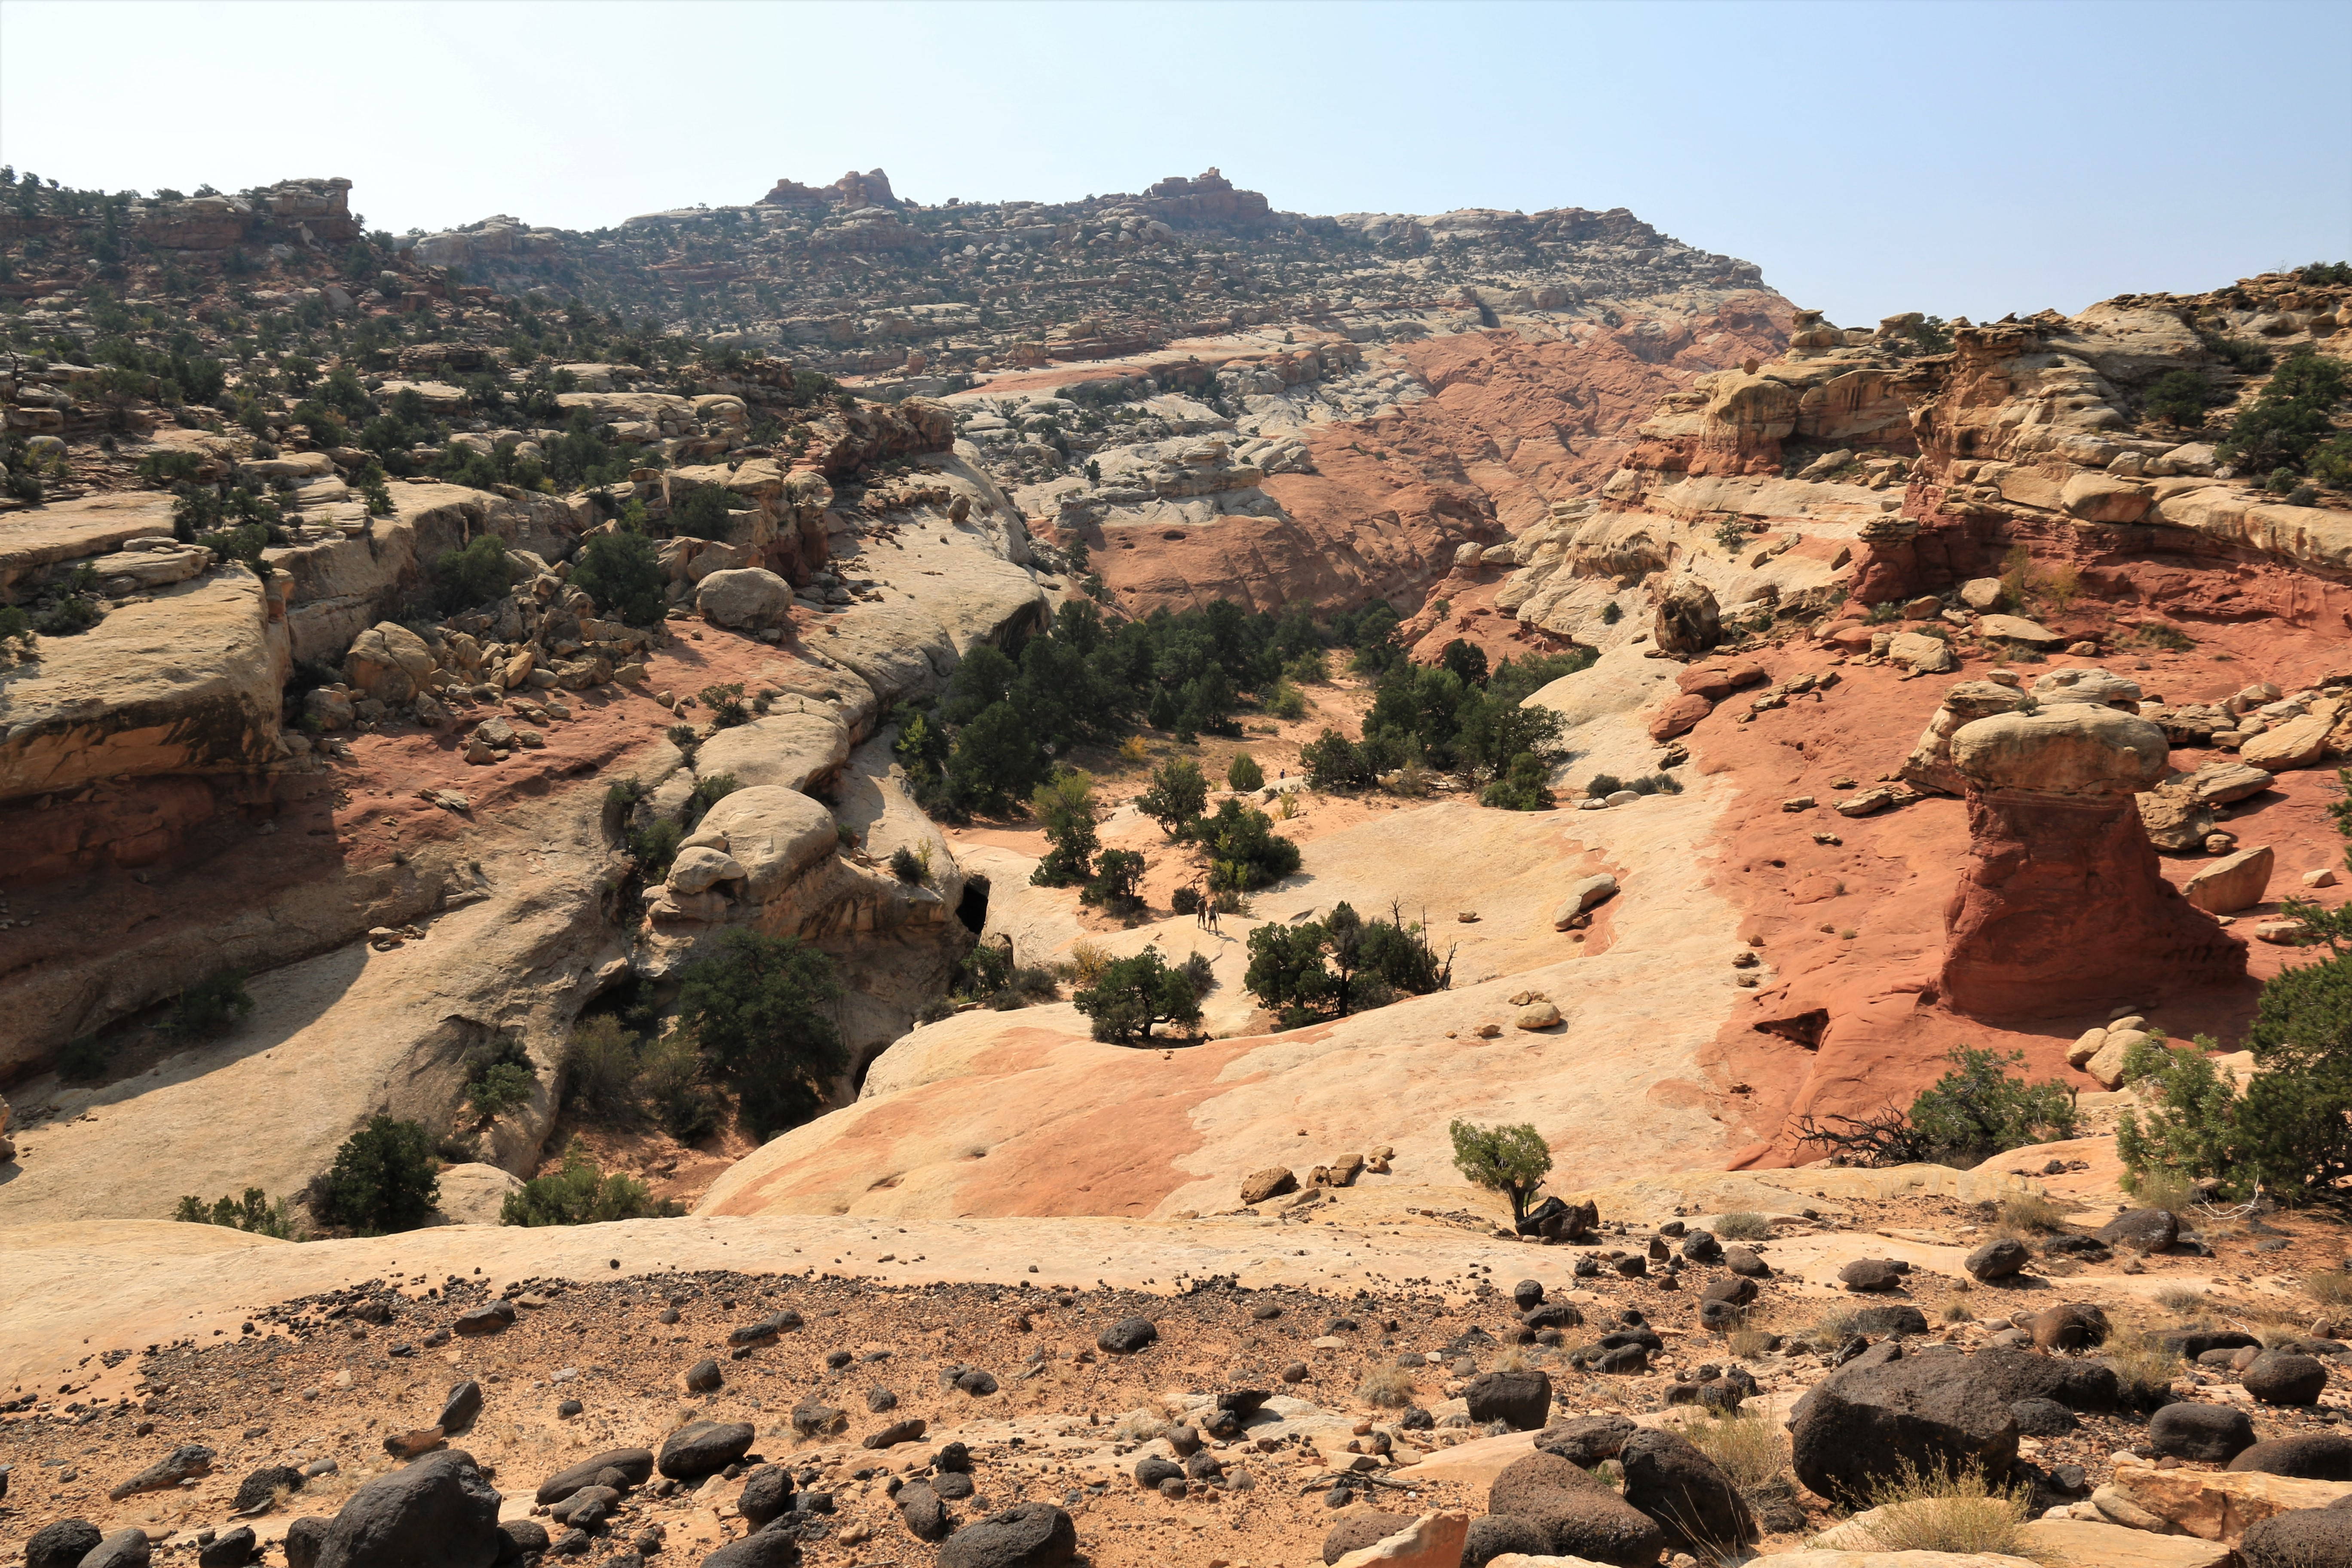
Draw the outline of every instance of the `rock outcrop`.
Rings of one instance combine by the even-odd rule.
[[[1970,850],[1947,909],[1948,946],[1938,983],[1948,1004],[1972,1016],[2028,1016],[2168,994],[2184,986],[2223,983],[2244,973],[2245,949],[2165,881],[2133,798],[2165,777],[2169,743],[2157,725],[2100,704],[2071,702],[1980,718],[1959,727],[1950,737],[1951,766],[1966,783]]]

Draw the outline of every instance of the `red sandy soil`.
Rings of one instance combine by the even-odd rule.
[[[1839,688],[1738,724],[1746,701],[1726,700],[1688,738],[1698,773],[1735,774],[1744,787],[1718,834],[1728,847],[1717,884],[1745,912],[1740,935],[1759,940],[1769,982],[1754,994],[1751,1017],[1727,1024],[1709,1068],[1720,1086],[1748,1085],[1743,1129],[1756,1140],[1734,1164],[1780,1164],[1798,1157],[1791,1123],[1800,1113],[1861,1113],[1907,1101],[1945,1070],[1945,1054],[1962,1045],[2024,1052],[2031,1077],[2055,1077],[2090,1092],[2099,1086],[2064,1063],[2065,1047],[2111,1015],[2106,1006],[2029,1020],[1971,1019],[1919,1000],[1942,961],[1945,910],[1969,843],[1963,803],[1934,796],[1896,811],[1848,821],[1827,808],[1844,795],[1831,781],[1849,777],[1864,786],[1894,773],[1955,679],[1980,678],[1990,662],[1972,658],[1956,676],[1906,679],[1895,668],[1843,665]],[[2080,600],[2069,615],[2042,610],[2043,624],[2126,652],[2013,667],[2027,684],[2047,669],[2094,663],[2136,679],[2147,695],[2177,701],[2219,699],[2261,679],[2292,689],[2330,668],[2347,652],[2343,634],[2261,621],[2196,627],[2199,647],[2179,654],[2142,646],[2110,623],[2111,605]],[[2332,768],[2283,773],[2273,788],[2221,814],[2242,847],[2273,846],[2278,857],[2268,902],[2236,917],[2240,935],[2292,893],[2335,904],[2347,889],[2304,889],[2303,871],[2343,865],[2346,847],[2326,811],[2340,793]],[[2306,951],[2250,942],[2247,982],[2147,1001],[2147,1016],[2176,1039],[2208,1032],[2233,1049],[2250,1019],[2260,980],[2312,958]],[[1773,680],[1832,668],[1835,653],[1795,639],[1759,656]],[[2177,887],[2211,861],[2202,855],[2165,856],[2163,872]],[[1770,1025],[1801,1035],[1803,1015],[1825,1009],[1829,1025],[1810,1045],[1768,1031]],[[2226,754],[2176,748],[2172,766],[2184,771]],[[1809,794],[1822,804],[1811,811],[1784,812],[1782,801]],[[1815,831],[1837,834],[1840,845],[1815,844]]]

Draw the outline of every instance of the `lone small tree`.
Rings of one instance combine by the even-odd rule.
[[[1226,775],[1229,787],[1237,792],[1255,791],[1263,787],[1264,778],[1262,768],[1246,752],[1236,753],[1229,763]]]
[[[1532,1124],[1485,1127],[1457,1120],[1449,1125],[1456,1168],[1476,1185],[1504,1193],[1510,1200],[1515,1222],[1525,1217],[1532,1201],[1553,1164],[1549,1145]]]
[[[1148,945],[1139,954],[1106,964],[1093,985],[1076,992],[1071,999],[1077,1009],[1091,1019],[1093,1037],[1098,1040],[1123,1043],[1150,1039],[1152,1026],[1160,1021],[1190,1026],[1200,1019],[1199,990],[1184,970],[1169,968],[1156,948]]]
[[[425,1129],[419,1123],[377,1115],[339,1148],[331,1169],[311,1185],[308,1200],[315,1218],[366,1235],[390,1234],[419,1227],[438,1201],[437,1166]]]
[[[1079,770],[1059,771],[1033,792],[1030,806],[1052,847],[1033,873],[1032,881],[1040,886],[1066,886],[1087,882],[1093,876],[1093,858],[1100,844],[1095,826],[1091,776]]]
[[[1149,787],[1137,797],[1138,809],[1156,822],[1171,838],[1178,837],[1189,824],[1200,817],[1206,805],[1208,784],[1197,763],[1184,756],[1169,760],[1153,772]]]

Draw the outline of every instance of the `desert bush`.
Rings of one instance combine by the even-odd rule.
[[[1505,1194],[1511,1204],[1515,1220],[1523,1218],[1553,1163],[1549,1145],[1532,1124],[1479,1126],[1459,1119],[1449,1125],[1455,1167],[1475,1185]]]
[[[1549,768],[1541,757],[1532,752],[1520,752],[1510,760],[1502,776],[1485,787],[1479,795],[1480,805],[1490,808],[1520,811],[1549,810],[1554,801],[1549,787]]]
[[[689,1038],[675,1033],[645,1047],[641,1055],[635,1087],[649,1112],[671,1137],[683,1143],[694,1143],[707,1137],[718,1128],[721,1107],[708,1081],[706,1064]]]
[[[2170,1287],[2158,1291],[2155,1299],[2158,1306],[2168,1311],[2184,1315],[2193,1315],[2203,1310],[2207,1304],[2206,1299],[2200,1291],[2181,1287]]]
[[[179,1222],[209,1224],[285,1239],[295,1239],[295,1228],[285,1198],[270,1203],[262,1188],[247,1187],[241,1201],[223,1196],[208,1206],[198,1197],[188,1195],[181,1197],[173,1218]]]
[[[1704,1453],[1743,1493],[1786,1476],[1790,1463],[1788,1436],[1776,1423],[1759,1415],[1738,1412],[1717,1419],[1702,1417],[1680,1424],[1680,1434]]]
[[[1392,905],[1391,919],[1365,921],[1343,900],[1325,921],[1264,924],[1249,932],[1244,986],[1278,1015],[1284,1027],[1295,1027],[1319,1017],[1340,1016],[1384,1005],[1402,994],[1427,994],[1450,984],[1451,951],[1443,960],[1435,953],[1421,923],[1402,921],[1401,910]]]
[[[501,1205],[500,1223],[507,1226],[531,1226],[587,1224],[648,1217],[673,1217],[684,1212],[677,1202],[655,1199],[646,1185],[623,1173],[601,1173],[584,1144],[576,1138],[568,1145],[561,1170],[529,1181],[519,1190],[507,1195]]]
[[[1093,1038],[1118,1043],[1149,1042],[1158,1023],[1189,1026],[1198,1023],[1201,1012],[1198,994],[1183,971],[1168,967],[1155,947],[1147,946],[1139,954],[1106,963],[1092,984],[1073,994],[1073,1005],[1091,1020]]]
[[[1092,859],[1100,844],[1095,826],[1091,776],[1080,771],[1063,769],[1034,788],[1030,800],[1030,809],[1043,829],[1051,847],[1032,874],[1032,882],[1041,886],[1070,886],[1086,882],[1093,874]]]
[[[1720,1238],[1740,1240],[1769,1240],[1772,1234],[1770,1224],[1763,1214],[1752,1211],[1738,1211],[1721,1215],[1713,1224],[1712,1230]]]
[[[604,616],[635,626],[649,626],[665,618],[667,581],[652,542],[643,534],[625,528],[589,538],[568,582],[592,596]]]
[[[2151,1333],[2136,1331],[2111,1334],[2102,1348],[2102,1358],[2115,1373],[2125,1392],[2126,1403],[2145,1406],[2162,1394],[2181,1371],[2180,1357],[2165,1348]]]
[[[2064,1209],[2044,1194],[2027,1191],[2012,1191],[2003,1194],[1997,1203],[1997,1224],[2005,1231],[2021,1236],[2056,1234],[2064,1228]]]
[[[430,1139],[423,1124],[377,1115],[339,1148],[330,1171],[313,1182],[306,1197],[313,1216],[321,1222],[364,1235],[383,1235],[413,1229],[423,1224],[438,1200],[437,1176]]]
[[[715,1075],[735,1090],[742,1121],[763,1140],[811,1118],[846,1062],[831,1009],[842,992],[828,956],[794,938],[772,936],[740,927],[723,931],[713,952],[685,966],[677,1004],[678,1026],[688,1032]]]
[[[1918,1470],[1906,1458],[1895,1477],[1874,1481],[1868,1496],[1876,1514],[1868,1530],[1883,1551],[2019,1555],[2020,1530],[2029,1514],[2031,1498],[2028,1488],[2002,1489],[1987,1479],[1980,1466],[1968,1465],[1950,1470]]]
[[[1415,1389],[1414,1380],[1408,1370],[1391,1363],[1369,1368],[1355,1388],[1355,1397],[1360,1403],[1385,1409],[1400,1409],[1411,1405]]]
[[[926,868],[922,861],[909,847],[902,845],[892,851],[888,860],[888,865],[892,874],[901,881],[910,883],[921,882],[925,878]]]
[[[2305,1289],[2315,1300],[2333,1309],[2352,1305],[2352,1271],[2322,1269],[2310,1272],[2305,1278]]]
[[[466,1065],[467,1102],[476,1114],[488,1122],[528,1104],[537,1085],[536,1074],[521,1044],[511,1037],[502,1037],[495,1046],[469,1056]]]
[[[1271,820],[1265,814],[1230,797],[1221,801],[1215,814],[1199,819],[1190,831],[1211,859],[1211,887],[1244,892],[1269,886],[1298,871],[1301,854],[1296,843],[1273,832]]]
[[[1138,890],[1146,869],[1145,857],[1135,851],[1112,849],[1102,851],[1097,861],[1095,872],[1081,894],[1082,902],[1102,906],[1115,913],[1129,913],[1140,910],[1141,902]]]
[[[1599,773],[1590,778],[1585,786],[1586,796],[1592,798],[1604,798],[1608,795],[1623,790],[1626,786],[1622,778],[1612,773]]]
[[[1235,753],[1228,764],[1226,777],[1229,788],[1238,792],[1249,792],[1261,789],[1265,782],[1262,767],[1244,751]]]
[[[1197,913],[1202,907],[1203,901],[1200,889],[1188,885],[1177,889],[1171,894],[1171,907],[1173,913],[1181,915]]]
[[[182,994],[159,1028],[167,1035],[184,1040],[202,1040],[226,1034],[238,1020],[252,1011],[255,1004],[245,988],[242,970],[221,970]]]
[[[672,509],[670,521],[674,534],[723,542],[733,537],[739,516],[730,506],[728,492],[715,485],[705,485],[694,490]]]
[[[1265,705],[1267,711],[1276,718],[1287,721],[1294,721],[1304,718],[1307,709],[1307,702],[1302,691],[1287,679],[1278,682],[1267,698]]]
[[[631,1116],[639,1107],[640,1040],[611,1015],[598,1015],[582,1020],[568,1041],[562,1063],[566,1103],[600,1117],[617,1120]]]
[[[1946,1296],[1938,1307],[1938,1313],[1942,1321],[1952,1323],[1962,1323],[1975,1321],[1976,1312],[1957,1283],[1953,1291]]]
[[[1951,1070],[1916,1096],[1906,1111],[1889,1105],[1874,1115],[1799,1119],[1800,1141],[1866,1163],[1881,1165],[1931,1161],[1971,1165],[2009,1149],[2072,1136],[2075,1117],[2073,1090],[2055,1079],[2032,1085],[2004,1070],[2025,1060],[2021,1051],[2006,1055],[1963,1046],[1948,1054]]]
[[[708,684],[697,693],[698,700],[711,712],[713,723],[719,730],[740,726],[751,721],[751,711],[743,698],[743,684],[739,682]]]
[[[431,564],[435,607],[446,615],[465,611],[503,597],[514,580],[517,572],[506,551],[505,541],[493,533],[483,533],[461,548],[442,552]]]
[[[1743,1327],[1733,1330],[1726,1338],[1726,1349],[1735,1359],[1748,1360],[1769,1353],[1772,1348],[1774,1334],[1760,1329]]]
[[[1152,773],[1148,787],[1135,799],[1138,810],[1160,825],[1170,838],[1178,837],[1203,811],[1210,787],[1197,763],[1188,757],[1171,758]]]
[[[1081,985],[1092,985],[1114,957],[1108,948],[1097,940],[1087,936],[1081,936],[1071,944],[1067,963],[1070,979]]]
[[[1309,786],[1319,791],[1349,791],[1370,786],[1378,771],[1364,748],[1328,728],[1316,740],[1302,746],[1299,758]]]

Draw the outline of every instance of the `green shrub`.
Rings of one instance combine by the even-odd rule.
[[[1071,886],[1087,882],[1093,874],[1093,858],[1100,843],[1095,828],[1091,776],[1080,771],[1063,769],[1034,788],[1029,804],[1051,847],[1032,875],[1033,883],[1042,886]]]
[[[1198,993],[1183,971],[1168,967],[1155,947],[1147,946],[1139,955],[1106,963],[1091,985],[1076,992],[1072,999],[1077,1010],[1090,1018],[1094,1039],[1122,1043],[1150,1039],[1153,1026],[1162,1022],[1188,1026],[1198,1022],[1201,1012]]]
[[[2343,362],[2318,354],[2307,345],[2298,347],[2279,364],[2257,402],[2239,413],[2226,436],[2215,447],[2217,458],[2247,473],[2266,474],[2282,468],[2299,469],[2305,458],[2334,435],[2331,410],[2343,398],[2351,373]]]
[[[697,693],[697,700],[710,711],[715,728],[723,729],[741,726],[751,721],[751,711],[743,698],[743,684],[740,682],[707,685]]]
[[[1626,788],[1624,782],[1616,775],[1601,772],[1591,776],[1585,785],[1585,795],[1591,798],[1603,798]]]
[[[379,1114],[339,1148],[331,1170],[312,1184],[309,1200],[312,1215],[321,1222],[364,1235],[389,1234],[416,1228],[425,1221],[438,1199],[437,1173],[429,1135],[422,1124]]]
[[[1226,776],[1229,788],[1237,792],[1253,792],[1262,788],[1265,782],[1262,767],[1246,752],[1237,752],[1229,763]]]
[[[1230,796],[1221,802],[1215,814],[1198,820],[1191,835],[1205,847],[1211,858],[1211,886],[1215,889],[1246,891],[1268,886],[1298,871],[1301,854],[1294,842],[1272,832],[1272,818]]]
[[[2148,417],[2162,419],[2174,426],[2187,427],[2202,426],[2207,409],[2231,400],[2200,374],[2189,369],[2175,369],[2158,377],[2149,387],[2143,399],[2143,410]]]
[[[901,882],[917,883],[924,879],[926,869],[922,861],[909,847],[902,845],[892,851],[887,863],[891,871]]]
[[[1116,912],[1129,912],[1141,906],[1138,891],[1146,868],[1145,858],[1136,851],[1103,850],[1096,863],[1095,871],[1082,894],[1082,902],[1102,905]]]
[[[284,1239],[294,1239],[294,1226],[285,1199],[271,1204],[261,1187],[247,1188],[241,1201],[223,1196],[208,1206],[194,1195],[183,1195],[173,1218],[184,1223],[204,1223]]]
[[[1542,760],[1533,753],[1522,752],[1512,759],[1505,776],[1487,785],[1479,795],[1480,805],[1494,808],[1522,811],[1548,810],[1555,804],[1549,785],[1549,771]]]
[[[1347,791],[1366,788],[1373,783],[1378,771],[1360,745],[1327,728],[1318,739],[1301,747],[1301,763],[1310,787],[1323,791]]]
[[[627,832],[626,846],[640,878],[648,884],[663,880],[674,861],[685,834],[682,824],[664,817]]]
[[[1278,682],[1266,699],[1265,709],[1273,717],[1287,721],[1295,721],[1304,717],[1307,707],[1304,694],[1288,679]]]
[[[2146,1109],[2126,1109],[2117,1124],[2116,1151],[2125,1170],[2122,1184],[2133,1193],[2159,1181],[2224,1176],[2234,1163],[2232,1124],[2237,1099],[2234,1082],[2216,1070],[2201,1037],[2194,1047],[2169,1047],[2153,1038],[2136,1044],[2124,1062],[2124,1081],[2137,1086]]]
[[[1390,920],[1365,921],[1343,900],[1324,921],[1269,922],[1253,929],[1246,942],[1250,961],[1243,984],[1289,1027],[1385,1005],[1402,994],[1426,994],[1450,984],[1450,954],[1443,961],[1434,953],[1420,923],[1406,924],[1393,906]]]
[[[623,1173],[600,1173],[584,1144],[575,1138],[568,1147],[560,1171],[530,1181],[502,1201],[500,1224],[520,1226],[591,1224],[649,1217],[674,1217],[684,1212],[675,1201],[655,1200],[646,1185]]]
[[[460,549],[443,552],[434,561],[430,569],[436,608],[445,615],[466,611],[504,596],[519,572],[508,554],[504,540],[494,534],[483,533]]]
[[[251,1012],[256,1005],[245,989],[243,971],[232,969],[220,971],[181,994],[173,1009],[159,1026],[168,1037],[189,1041],[214,1038],[227,1032],[238,1020]]]
[[[1171,894],[1171,907],[1172,913],[1180,915],[1198,913],[1204,905],[1201,890],[1196,887],[1186,885],[1177,889]]]
[[[675,1034],[644,1048],[635,1086],[655,1119],[671,1137],[684,1143],[697,1142],[717,1130],[721,1108],[708,1081],[705,1062],[688,1039]]]
[[[735,927],[721,933],[715,952],[685,966],[677,1016],[719,1078],[736,1091],[743,1122],[762,1140],[812,1118],[848,1061],[831,1012],[842,991],[829,957],[799,941]]]
[[[630,1118],[638,1109],[640,1039],[612,1016],[600,1014],[581,1020],[567,1045],[562,1061],[565,1103],[594,1116],[615,1121]]]
[[[70,1040],[58,1052],[55,1068],[61,1079],[69,1082],[91,1082],[103,1077],[117,1047],[117,1044],[91,1034]]]
[[[1187,756],[1171,759],[1153,771],[1148,786],[1136,799],[1139,811],[1159,824],[1169,837],[1177,837],[1188,825],[1202,816],[1210,788],[1198,763]]]
[[[1798,1121],[1799,1141],[1865,1163],[1880,1165],[1927,1162],[1971,1165],[2006,1150],[2072,1136],[2076,1123],[2073,1090],[2055,1079],[2032,1085],[2005,1070],[2024,1061],[2022,1051],[2002,1055],[1990,1050],[1962,1047],[1948,1054],[1952,1069],[1916,1097],[1906,1111],[1889,1105],[1865,1117],[1802,1115]]]
[[[1523,1218],[1553,1163],[1549,1145],[1532,1124],[1483,1127],[1457,1119],[1448,1128],[1454,1150],[1454,1163],[1474,1184],[1505,1194],[1511,1204],[1514,1220]]]
[[[737,513],[730,508],[729,493],[713,484],[696,489],[671,510],[671,526],[675,534],[723,542],[732,537],[737,524]]]
[[[635,626],[649,626],[665,618],[667,581],[651,541],[640,533],[622,528],[589,538],[568,582],[592,596],[604,616]]]
[[[508,1036],[488,1049],[473,1053],[467,1064],[467,1100],[473,1111],[488,1122],[528,1104],[537,1086],[537,1076],[520,1042]]]
[[[1601,613],[1601,619],[1604,625],[1615,626],[1622,620],[1623,609],[1620,603],[1612,599],[1605,605]]]

